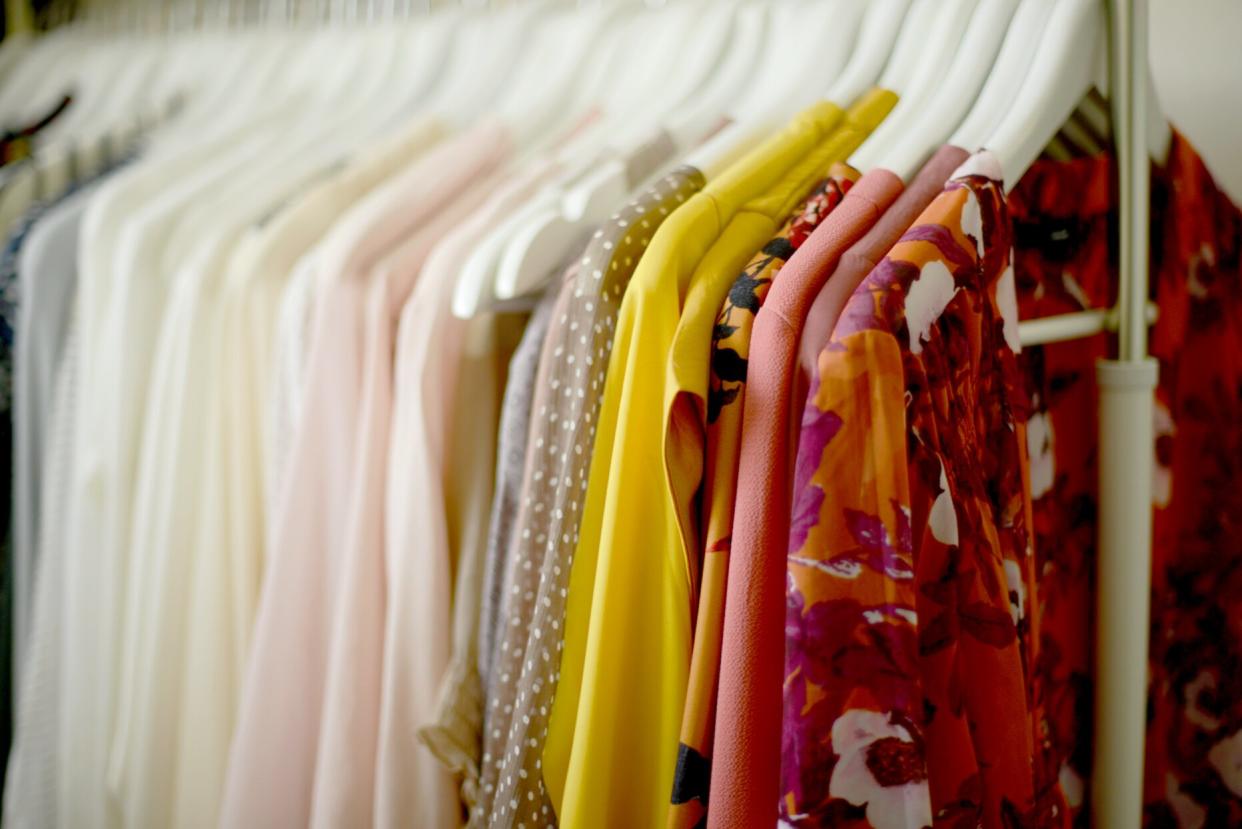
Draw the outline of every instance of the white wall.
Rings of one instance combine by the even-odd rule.
[[[1167,117],[1197,147],[1218,183],[1242,206],[1242,0],[1151,0],[1151,60],[1161,105]]]

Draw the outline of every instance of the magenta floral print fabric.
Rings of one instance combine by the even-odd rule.
[[[784,826],[892,829],[1055,826],[1067,815],[1056,780],[1044,779],[1027,676],[1037,653],[1038,608],[1031,544],[1024,398],[1017,366],[1017,304],[1010,258],[1011,233],[999,172],[989,154],[970,159],[852,296],[819,360],[818,379],[805,408],[795,474],[794,513],[789,543],[781,817]]]

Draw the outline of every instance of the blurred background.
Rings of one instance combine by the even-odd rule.
[[[1242,51],[1236,47],[1242,31],[1242,0],[1151,0],[1151,61],[1164,113],[1197,146],[1216,177],[1236,201],[1242,201],[1242,150],[1236,145],[1236,136],[1242,135]],[[41,31],[75,22],[121,32],[202,26],[245,26],[273,20],[294,21],[299,25],[326,25],[423,13],[446,0],[201,0],[174,3],[167,0],[4,0],[3,36]],[[476,6],[487,5],[489,0],[451,0]],[[506,0],[490,0],[491,5],[503,5]]]

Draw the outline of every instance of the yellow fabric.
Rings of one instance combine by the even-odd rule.
[[[697,595],[698,568],[703,547],[699,531],[699,516],[694,504],[703,473],[711,334],[719,312],[736,277],[754,255],[773,237],[783,222],[807,196],[816,183],[826,177],[831,163],[845,160],[885,118],[897,102],[897,95],[889,90],[872,89],[849,109],[842,124],[820,146],[805,156],[770,191],[748,203],[731,221],[697,267],[674,338],[664,400],[667,428],[664,440],[664,465],[681,532],[682,552],[692,588],[687,607]]]
[[[33,14],[29,0],[5,0],[6,19],[5,38],[13,35],[33,32]]]
[[[681,312],[697,267],[741,207],[764,194],[835,128],[845,114],[837,106],[823,102],[805,110],[789,126],[740,159],[664,221],[640,262],[623,300],[605,385],[567,603],[561,670],[544,753],[544,782],[563,827],[656,826],[664,824],[673,772],[690,654],[690,585],[672,500],[658,473],[662,463],[667,364]]]

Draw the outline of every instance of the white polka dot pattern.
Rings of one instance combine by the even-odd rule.
[[[682,166],[659,180],[612,218],[593,236],[575,273],[567,278],[557,302],[540,365],[541,386],[535,390],[526,472],[529,483],[520,504],[505,607],[485,716],[480,803],[470,825],[541,827],[555,825],[555,817],[543,785],[541,755],[559,673],[566,596],[590,464],[597,416],[622,295],[638,261],[664,217],[705,185],[700,171]]]

